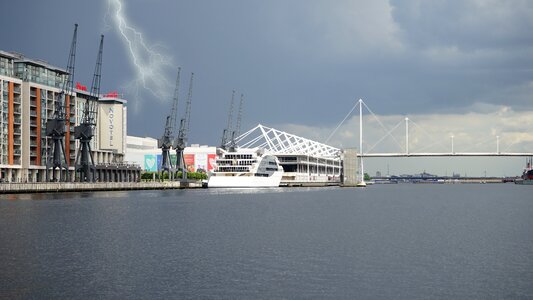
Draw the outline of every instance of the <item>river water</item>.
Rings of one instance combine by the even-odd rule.
[[[472,299],[533,298],[533,187],[509,184],[479,185],[432,185],[399,184],[395,185],[376,185],[363,189],[341,188],[289,188],[254,190],[246,189],[225,190],[221,189],[109,192],[20,195],[0,195],[0,298],[14,299],[41,298],[106,298],[125,299],[179,298],[270,299],[274,298],[399,299],[465,298]]]

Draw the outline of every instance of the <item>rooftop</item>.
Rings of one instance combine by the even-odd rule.
[[[27,57],[23,54],[15,52],[12,52],[0,50],[0,56],[7,57],[13,59],[15,63],[24,63],[33,65],[38,66],[61,73],[65,74],[69,74],[68,73],[65,69],[52,65],[47,62],[43,60],[37,59],[32,59]]]

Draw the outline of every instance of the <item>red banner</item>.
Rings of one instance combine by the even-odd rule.
[[[214,169],[216,160],[216,154],[208,154],[208,171],[210,171]]]
[[[195,170],[195,155],[193,154],[184,154],[184,159],[185,165],[188,171],[190,172],[194,172]]]

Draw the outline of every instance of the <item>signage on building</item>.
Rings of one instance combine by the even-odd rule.
[[[156,159],[157,157],[157,171],[161,171],[162,169],[162,156],[161,154],[157,154]]]
[[[216,154],[209,154],[207,155],[208,165],[208,171],[212,171],[214,168],[216,164]]]
[[[207,153],[197,153],[199,154],[195,154],[195,168],[197,171],[200,170],[207,171],[208,162],[208,158]]]
[[[123,136],[124,132],[123,123],[123,107],[121,104],[111,103],[102,103],[98,106],[100,110],[99,115],[99,126],[100,148],[104,150],[115,150],[120,153],[123,153]]]
[[[184,154],[184,159],[185,165],[187,169],[188,172],[194,172],[195,170],[195,154]]]
[[[147,154],[145,155],[144,156],[144,170],[147,171],[153,172],[157,171],[157,160],[156,155],[151,154]]]

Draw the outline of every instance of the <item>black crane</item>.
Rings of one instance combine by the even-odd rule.
[[[181,68],[178,68],[178,72],[176,82],[173,98],[172,108],[169,114],[166,119],[165,127],[163,136],[158,140],[158,146],[162,151],[162,164],[161,168],[160,179],[162,179],[165,171],[169,174],[169,179],[172,180],[175,169],[172,163],[170,156],[170,149],[174,140],[174,132],[176,128],[177,109],[178,107],[179,90],[180,76]]]
[[[183,152],[187,144],[187,137],[189,129],[191,109],[192,93],[194,73],[191,74],[185,112],[183,117],[180,121],[180,125],[177,138],[174,140],[174,144],[173,146],[176,151],[177,159],[177,164],[176,168],[178,171],[182,170],[182,178],[183,180],[187,179],[187,169],[185,164]]]
[[[67,66],[67,78],[63,81],[62,90],[58,95],[55,105],[54,115],[53,119],[48,120],[46,126],[46,136],[51,138],[53,143],[51,149],[52,155],[48,155],[46,165],[46,177],[47,181],[50,181],[49,175],[50,169],[52,172],[52,180],[57,181],[55,172],[56,168],[59,168],[59,181],[69,181],[68,158],[66,155],[64,139],[65,133],[65,123],[66,119],[65,110],[66,97],[70,97],[72,95],[74,72],[76,49],[78,24],[75,25]],[[64,168],[66,179],[63,179],[62,172]]]
[[[231,131],[234,102],[235,90],[233,90],[231,99],[229,112],[228,117],[227,126],[223,130],[220,149],[221,148],[225,150],[227,149],[227,147],[229,135]]]
[[[235,128],[231,133],[231,137],[228,150],[231,152],[235,152],[237,147],[235,139],[239,136],[241,127],[242,112],[243,106],[244,96],[245,95],[241,94],[238,113]]]
[[[80,140],[80,147],[77,154],[75,167],[76,173],[79,173],[79,182],[92,182],[96,180],[96,167],[90,145],[96,124],[98,108],[98,101],[100,94],[101,73],[103,49],[104,35],[101,35],[98,53],[91,88],[90,97],[86,99],[84,106],[82,118],[79,126],[76,126],[74,132],[75,138]],[[92,97],[92,101],[88,100]]]

